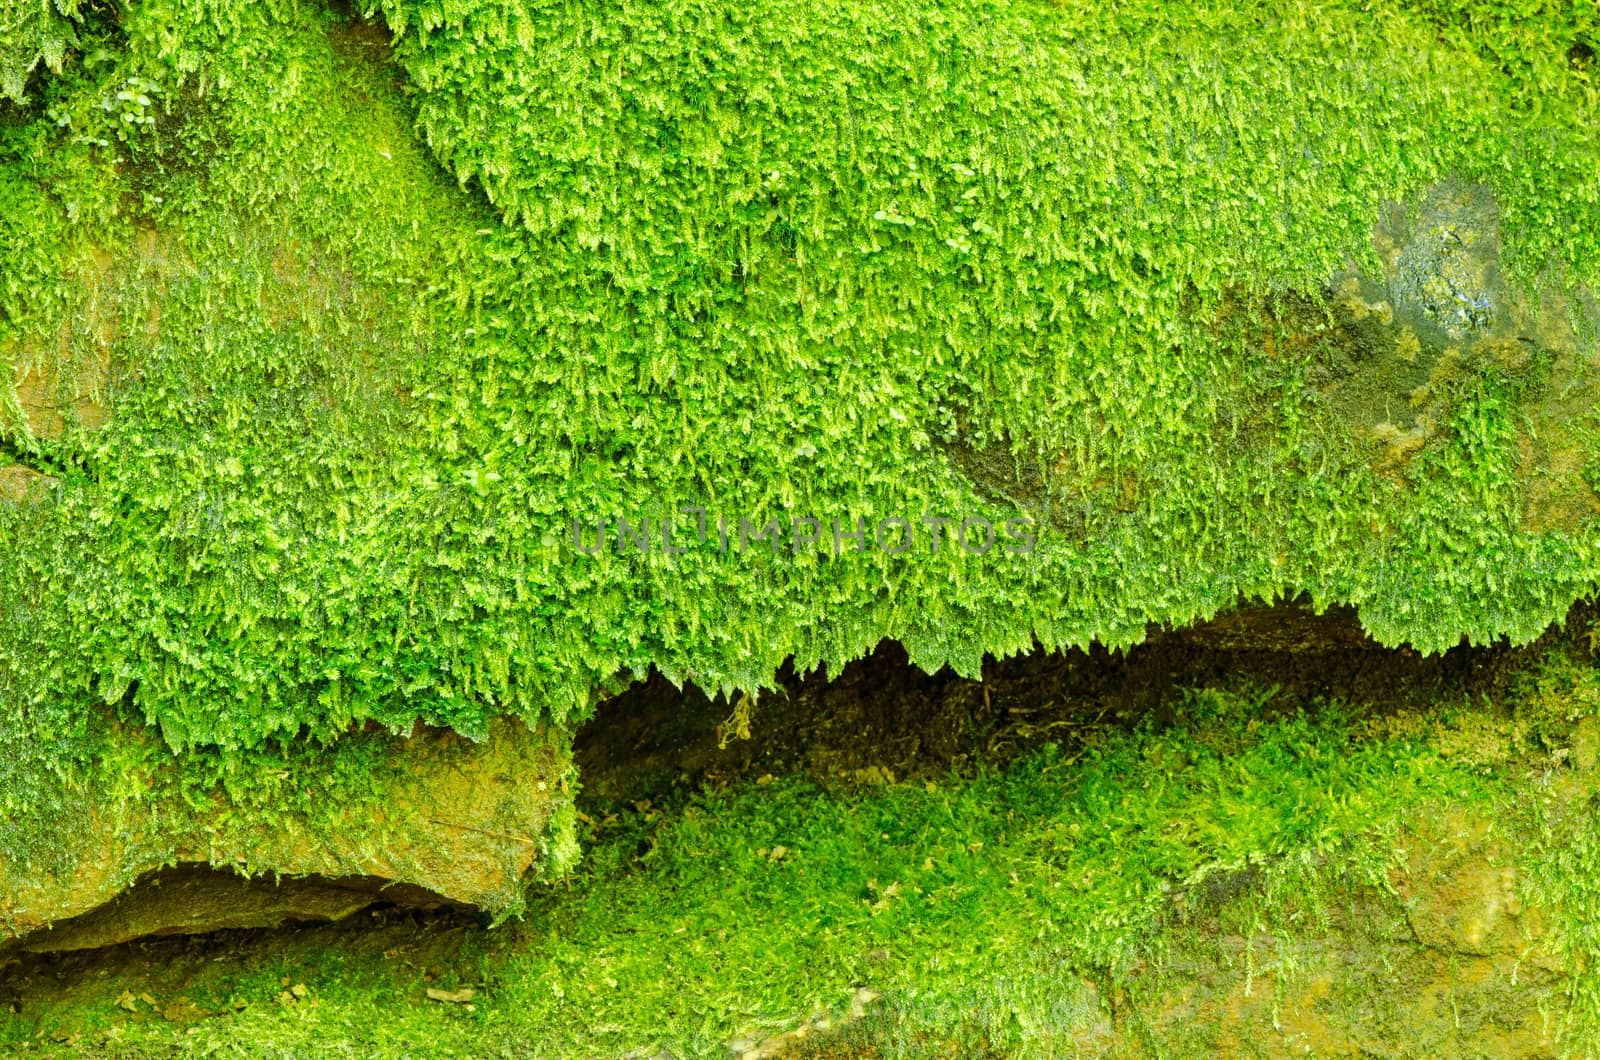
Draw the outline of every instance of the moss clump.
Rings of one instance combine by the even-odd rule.
[[[1247,596],[1306,590],[1320,604],[1353,603],[1379,638],[1434,650],[1468,639],[1530,639],[1594,586],[1600,558],[1584,517],[1526,520],[1529,371],[1581,385],[1594,348],[1575,344],[1562,377],[1547,357],[1476,360],[1451,378],[1429,433],[1387,439],[1404,451],[1403,473],[1374,458],[1316,384],[1322,335],[1268,327],[1295,297],[1312,306],[1351,264],[1382,275],[1372,230],[1385,201],[1408,203],[1448,178],[1497,204],[1509,284],[1545,274],[1592,286],[1600,256],[1600,157],[1589,68],[1547,59],[1594,26],[1580,11],[1544,28],[1491,6],[1320,4],[958,4],[921,0],[829,8],[787,0],[682,0],[646,7],[378,4],[388,29],[306,0],[152,0],[77,13],[74,53],[0,116],[0,344],[20,378],[50,379],[52,419],[12,401],[0,409],[5,452],[49,478],[35,499],[0,515],[7,731],[65,726],[91,701],[160,728],[170,746],[238,753],[267,741],[333,737],[367,721],[402,732],[417,718],[480,738],[503,713],[569,725],[610,681],[654,667],[713,689],[762,687],[784,659],[838,664],[893,635],[920,665],[975,671],[984,651],[1140,639],[1148,622],[1187,623]],[[930,519],[1032,531],[1034,548],[931,546]],[[571,527],[601,519],[650,525],[651,551],[585,553]],[[1067,525],[962,470],[1011,458]],[[714,548],[684,505],[766,535],[750,548]],[[688,552],[661,548],[666,518]],[[1581,438],[1560,459],[1590,466]]]

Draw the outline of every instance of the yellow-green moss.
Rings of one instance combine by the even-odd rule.
[[[109,418],[93,430],[69,402],[53,438],[8,413],[5,444],[57,480],[38,504],[0,516],[11,573],[0,595],[15,632],[0,648],[22,704],[87,694],[160,726],[172,746],[237,748],[374,721],[399,729],[418,717],[478,736],[504,711],[568,722],[606,681],[653,666],[711,687],[764,685],[784,658],[836,664],[893,635],[924,665],[974,670],[984,651],[1139,639],[1148,622],[1186,623],[1251,595],[1306,590],[1320,603],[1352,602],[1381,639],[1437,650],[1465,637],[1530,639],[1593,587],[1600,560],[1587,522],[1525,525],[1517,446],[1528,437],[1529,379],[1493,359],[1465,367],[1400,466],[1375,457],[1319,389],[1318,334],[1255,341],[1292,291],[1314,302],[1350,266],[1384,274],[1372,230],[1386,199],[1410,204],[1441,180],[1487,189],[1503,224],[1507,275],[1593,283],[1600,249],[1600,184],[1591,71],[1566,53],[1595,29],[1578,6],[1543,24],[1484,5],[998,3],[974,6],[922,0],[826,7],[786,0],[595,6],[379,4],[389,31],[308,1],[151,0],[78,13],[76,55],[5,108],[0,127],[0,352],[19,366],[48,363]],[[581,555],[571,544],[572,519],[660,518],[692,503],[733,520],[1041,516],[1039,503],[967,479],[956,451],[1014,460],[1079,533],[1043,521],[1034,552],[940,553]]]

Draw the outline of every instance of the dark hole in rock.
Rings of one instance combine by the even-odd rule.
[[[619,801],[661,797],[667,792],[797,772],[866,784],[939,775],[983,761],[996,764],[1049,740],[1071,745],[1077,734],[1099,725],[1170,724],[1173,695],[1182,689],[1249,685],[1276,690],[1263,709],[1269,712],[1319,700],[1338,700],[1381,712],[1421,705],[1469,687],[1492,696],[1525,651],[1466,646],[1428,657],[1403,648],[1386,649],[1365,635],[1353,610],[1336,608],[1318,616],[1303,602],[1247,606],[1185,630],[1150,629],[1145,642],[1126,650],[1035,651],[1004,659],[985,658],[981,679],[963,679],[948,669],[930,675],[911,665],[903,646],[888,640],[835,675],[796,673],[791,662],[778,676],[778,687],[740,709],[687,683],[681,691],[658,673],[602,704],[577,736],[574,751],[586,800],[599,809]]]
[[[245,877],[228,870],[187,864],[152,872],[107,904],[19,940],[11,948],[21,953],[44,954],[104,948],[144,938],[245,929],[270,929],[292,924],[338,921],[379,904],[431,911],[464,909],[421,887],[370,877]]]

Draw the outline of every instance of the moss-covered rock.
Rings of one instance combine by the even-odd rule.
[[[892,636],[922,665],[975,672],[984,652],[1141,639],[1150,623],[1185,625],[1252,597],[1306,592],[1318,606],[1351,605],[1378,640],[1434,651],[1466,639],[1531,639],[1596,585],[1593,368],[1600,205],[1592,6],[1401,3],[1171,5],[901,0],[872,5],[682,0],[639,7],[385,1],[362,18],[307,0],[143,0],[120,7],[5,3],[0,66],[0,354],[16,375],[0,398],[0,550],[0,738],[33,747],[27,766],[0,764],[0,805],[19,822],[68,812],[96,711],[237,775],[263,746],[339,746],[366,725],[403,733],[419,721],[482,740],[501,717],[567,729],[610,687],[651,667],[715,690],[764,688],[784,659],[838,665]]]
[[[179,864],[226,865],[246,874],[374,878],[421,887],[444,898],[504,916],[519,908],[526,873],[561,875],[575,857],[569,751],[563,736],[531,732],[516,720],[495,721],[490,738],[477,744],[446,730],[430,730],[405,738],[373,733],[346,736],[325,750],[297,748],[253,754],[247,762],[211,763],[228,774],[210,777],[201,762],[174,760],[148,730],[109,725],[100,736],[107,755],[91,767],[59,770],[45,782],[71,799],[52,814],[11,817],[0,833],[0,944],[95,909],[156,869]],[[207,901],[193,926],[203,927],[215,920],[214,901]]]

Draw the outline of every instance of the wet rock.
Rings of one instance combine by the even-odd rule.
[[[1516,957],[1527,953],[1539,930],[1536,918],[1527,920],[1512,856],[1504,841],[1495,835],[1494,821],[1478,815],[1454,810],[1435,819],[1418,820],[1413,826],[1420,841],[1407,872],[1395,878],[1396,891],[1406,903],[1409,924],[1417,942],[1436,950],[1466,956]]]
[[[848,1009],[843,1015],[837,1017],[824,1011],[814,1013],[793,1029],[767,1038],[746,1037],[726,1042],[727,1055],[733,1060],[769,1060],[792,1055],[809,1039],[813,1039],[863,1019],[869,1006],[880,999],[881,993],[868,987],[856,987],[851,991]]]
[[[1477,379],[1494,378],[1527,423],[1519,438],[1517,477],[1523,491],[1523,524],[1529,531],[1569,528],[1600,510],[1586,467],[1585,447],[1573,431],[1593,408],[1592,394],[1600,363],[1593,332],[1600,310],[1593,292],[1566,282],[1552,266],[1528,283],[1511,277],[1503,262],[1499,205],[1487,186],[1445,180],[1428,188],[1416,204],[1387,203],[1374,230],[1374,249],[1384,268],[1380,277],[1352,268],[1333,278],[1322,294],[1336,322],[1327,332],[1309,311],[1299,326],[1323,336],[1324,361],[1317,367],[1316,388],[1340,414],[1379,470],[1398,478],[1407,464],[1442,432]]]
[[[1513,275],[1501,238],[1501,206],[1488,186],[1447,179],[1424,189],[1415,201],[1385,203],[1378,211],[1371,244],[1376,265],[1351,263],[1318,289],[1289,292],[1267,303],[1244,296],[1224,300],[1214,327],[1218,334],[1244,329],[1268,360],[1292,362],[1303,371],[1312,413],[1341,421],[1354,452],[1398,486],[1414,459],[1451,432],[1452,420],[1486,383],[1515,408],[1517,430],[1515,478],[1521,495],[1523,528],[1529,531],[1567,530],[1600,513],[1599,474],[1584,434],[1600,378],[1600,300],[1551,262],[1531,278]],[[953,469],[989,500],[1024,511],[1051,533],[1085,545],[1139,510],[1150,488],[1139,466],[1082,471],[1072,454],[1034,452],[1007,435],[981,442],[959,431],[943,441]],[[1247,407],[1240,407],[1233,435],[1218,444],[1249,448],[1257,432],[1274,430]]]

